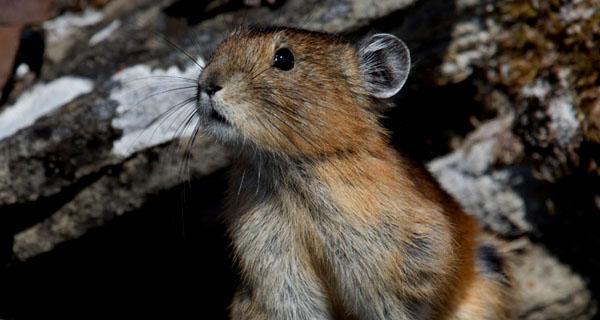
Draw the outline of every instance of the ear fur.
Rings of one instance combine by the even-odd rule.
[[[360,68],[362,72],[367,88],[372,96],[383,99],[391,97],[398,93],[406,81],[410,70],[411,61],[409,49],[400,39],[393,35],[389,34],[375,34],[361,43],[358,51]]]

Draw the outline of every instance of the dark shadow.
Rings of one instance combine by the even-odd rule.
[[[6,266],[12,260],[12,247],[14,235],[23,230],[24,230],[49,217],[71,200],[82,190],[96,181],[110,170],[110,165],[100,170],[82,178],[75,182],[63,188],[59,193],[49,196],[40,198],[35,201],[25,202],[10,205],[2,206],[2,215],[0,215],[0,267]]]
[[[562,262],[566,264],[576,273],[582,276],[586,281],[596,302],[600,296],[600,213],[594,200],[600,189],[600,177],[586,172],[576,172],[546,187],[547,191],[543,196],[547,203],[551,203],[552,209],[543,211],[543,216],[527,217],[534,220],[538,229],[533,240],[541,244]],[[600,314],[596,314],[595,319],[600,319]]]
[[[211,1],[206,0],[202,1],[188,0],[178,0],[163,9],[163,13],[170,17],[185,19],[189,25],[195,25],[204,20],[209,19],[223,13],[241,9],[243,6],[241,1],[227,1],[222,5],[212,8],[211,7]]]
[[[205,0],[201,1],[197,0],[178,0],[163,9],[163,12],[168,16],[174,18],[185,19],[188,24],[192,26],[196,25],[202,21],[207,20],[224,13],[236,11],[245,8],[243,1],[239,0],[215,1],[211,1]],[[261,5],[265,5],[273,9],[280,7],[285,1],[278,0],[273,5],[263,0]]]
[[[0,223],[7,232],[14,234],[26,229],[43,220],[51,215],[74,198],[79,192],[96,181],[108,172],[113,167],[107,166],[98,171],[83,177],[75,182],[63,188],[59,193],[49,196],[40,198],[35,201],[24,202],[2,206],[2,214],[0,217]]]
[[[0,97],[0,106],[7,102],[12,91],[15,87],[15,75],[17,68],[20,64],[25,64],[29,67],[30,71],[34,73],[36,77],[39,77],[41,71],[45,49],[45,39],[42,31],[30,28],[26,28],[22,31],[19,47],[16,54],[11,75],[7,80],[4,87],[2,89],[2,94]]]
[[[462,137],[475,128],[469,121],[470,115],[481,114],[482,107],[480,103],[474,100],[477,90],[472,81],[463,81],[457,84],[439,85],[434,79],[442,62],[450,41],[453,27],[461,17],[456,12],[454,1],[421,1],[412,7],[394,13],[350,34],[351,39],[357,41],[366,34],[381,32],[392,33],[404,41],[411,50],[412,68],[407,82],[400,92],[394,99],[395,107],[386,113],[383,123],[393,134],[393,145],[418,161],[425,161],[450,152],[451,138]],[[481,118],[490,117],[482,114]]]
[[[478,113],[482,106],[472,99],[477,90],[471,82],[465,81],[457,84],[450,84],[442,87],[438,86],[426,87],[420,86],[416,89],[408,90],[397,99],[397,106],[386,114],[387,116],[384,120],[384,125],[393,131],[392,140],[394,146],[420,161],[427,161],[446,154],[452,151],[452,139],[461,139],[475,129],[469,118]]]
[[[225,187],[225,170],[206,177],[201,181],[193,181],[186,187],[181,186],[156,196],[142,208],[118,218],[101,228],[92,230],[80,239],[61,244],[51,252],[0,271],[0,319],[77,319],[86,318],[119,319],[123,318],[206,319],[226,319],[226,313],[236,281],[236,275],[232,270],[224,227],[219,221],[218,215],[221,210],[221,200]],[[181,200],[184,194],[196,195]]]

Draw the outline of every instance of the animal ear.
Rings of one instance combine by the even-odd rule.
[[[360,68],[368,90],[372,96],[379,98],[389,98],[397,94],[406,81],[410,70],[410,53],[407,46],[400,39],[393,35],[389,34],[376,34],[361,42],[358,52]]]

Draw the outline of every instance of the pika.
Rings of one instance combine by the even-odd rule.
[[[379,124],[381,106],[399,91],[407,79],[410,67],[410,53],[402,41],[390,34],[376,34],[356,45],[330,34],[281,27],[241,29],[233,33],[218,46],[198,78],[197,107],[200,124],[206,134],[234,151],[235,158],[231,171],[225,219],[242,280],[230,308],[231,319],[452,319],[459,320],[512,319],[511,283],[509,274],[495,246],[485,240],[477,224],[436,182],[422,165],[414,162],[390,146],[388,132]]]

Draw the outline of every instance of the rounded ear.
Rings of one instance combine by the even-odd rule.
[[[367,88],[372,96],[379,98],[389,98],[397,94],[406,81],[410,70],[411,61],[409,49],[400,39],[393,35],[389,34],[376,34],[361,42],[358,52],[360,68],[366,83]]]

